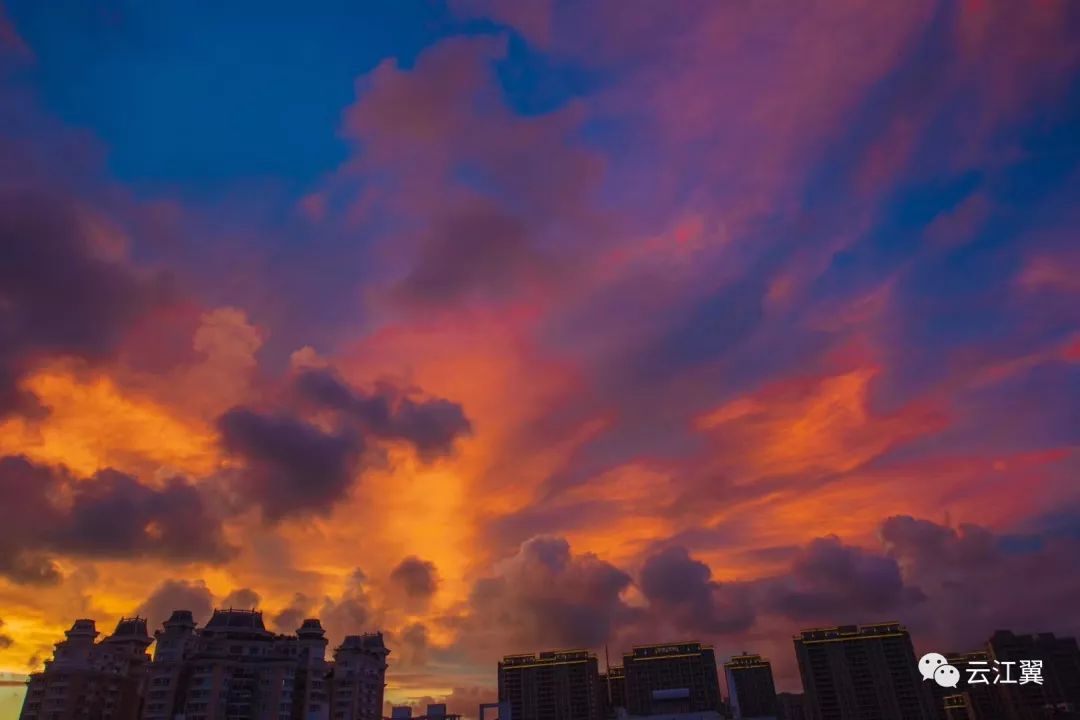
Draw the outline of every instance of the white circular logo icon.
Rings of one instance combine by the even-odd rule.
[[[933,679],[936,671],[939,667],[948,665],[947,660],[942,654],[936,653],[927,653],[918,661],[919,669],[924,681]]]
[[[958,685],[960,678],[960,674],[957,668],[951,665],[945,664],[938,667],[933,676],[938,685],[945,688],[954,688]]]

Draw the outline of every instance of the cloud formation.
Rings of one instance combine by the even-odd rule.
[[[272,523],[288,516],[307,513],[327,513],[347,493],[355,478],[364,447],[362,438],[351,432],[328,432],[292,415],[260,413],[246,408],[235,408],[222,415],[218,422],[224,448],[245,462],[235,486],[243,501],[260,507],[265,518]]]
[[[338,411],[355,424],[361,432],[381,439],[406,441],[412,445],[422,457],[429,458],[450,453],[455,440],[471,433],[471,424],[460,404],[441,398],[417,399],[388,383],[379,383],[373,393],[365,393],[352,388],[330,370],[325,368],[304,370],[294,380],[295,389],[306,400],[326,408]]]
[[[858,616],[868,621],[874,617],[893,617],[905,614],[912,605],[926,601],[926,595],[917,587],[906,586],[896,560],[857,547],[845,546],[838,538],[831,536],[813,540],[798,552],[792,561],[789,574],[766,588],[766,605],[776,612],[800,621],[826,621],[836,613],[836,608],[843,606],[850,617]]]
[[[335,638],[342,638],[346,635],[365,631],[371,627],[372,604],[367,591],[367,577],[361,569],[356,568],[347,576],[345,586],[341,594],[335,597],[325,597],[317,613],[328,635]]]
[[[147,627],[152,632],[156,629],[176,610],[189,610],[197,624],[203,624],[208,621],[215,606],[211,592],[203,580],[187,580],[170,578],[161,582],[137,608],[135,614],[147,619]]]
[[[363,469],[365,451],[378,441],[405,441],[426,461],[451,453],[455,440],[471,433],[471,425],[460,405],[442,398],[418,399],[388,383],[380,383],[372,394],[353,389],[330,369],[303,369],[292,381],[292,392],[305,404],[317,411],[332,411],[340,417],[332,429],[294,410],[260,411],[238,406],[224,413],[217,422],[223,448],[244,463],[233,485],[242,501],[259,506],[265,518],[272,523],[291,516],[329,513],[350,491]]]
[[[250,609],[256,609],[260,607],[261,603],[261,596],[255,591],[249,588],[240,588],[230,591],[220,602],[220,606],[227,608]]]
[[[408,598],[426,600],[431,598],[438,589],[438,578],[437,569],[432,562],[423,560],[414,556],[410,556],[402,560],[393,570],[390,575],[391,581],[398,585]]]
[[[972,649],[995,627],[1074,634],[1076,535],[1080,376],[1075,136],[1080,17],[1069,0],[875,3],[657,3],[464,0],[360,17],[312,18],[311,33],[271,13],[242,37],[155,55],[152,83],[142,74],[144,47],[174,47],[177,34],[219,30],[206,18],[131,9],[120,24],[63,10],[31,24],[22,10],[0,19],[0,104],[0,517],[0,596],[13,646],[0,649],[0,668],[23,670],[28,653],[44,656],[74,616],[95,616],[103,627],[142,604],[158,623],[170,605],[261,604],[273,629],[292,633],[305,617],[321,616],[332,637],[382,627],[393,645],[390,697],[403,704],[441,697],[470,711],[493,690],[492,661],[507,652],[699,637],[725,652],[761,651],[772,657],[782,689],[798,689],[789,633],[810,624],[900,619],[933,648]],[[244,112],[201,113],[207,87],[224,87]],[[95,62],[115,40],[131,50],[133,63]],[[160,82],[223,67],[209,82]],[[247,72],[253,59],[272,81],[273,93]],[[56,92],[72,76],[86,79],[79,94]],[[131,26],[146,42],[129,48]]]
[[[479,579],[473,586],[469,600],[469,629],[474,632],[491,633],[505,638],[504,648],[521,648],[522,653],[536,647],[596,647],[609,637],[615,627],[629,619],[634,611],[623,601],[622,594],[632,583],[630,575],[591,553],[574,554],[565,539],[552,537],[535,537],[523,543],[516,554],[499,562],[491,575]]]
[[[646,559],[641,571],[640,586],[657,618],[665,618],[680,631],[686,633],[722,634],[746,630],[755,622],[754,603],[746,589],[738,584],[724,584],[712,580],[712,573],[708,565],[691,557],[684,547],[671,547]]]
[[[1080,632],[1080,624],[1062,609],[1064,601],[1080,589],[1075,573],[1062,572],[1073,565],[1075,555],[1080,549],[1080,535],[1047,528],[1021,535],[1003,535],[970,522],[952,528],[908,516],[886,518],[881,527],[881,536],[887,553],[903,567],[906,582],[914,583],[926,593],[927,604],[911,615],[914,626],[957,647],[969,646],[990,626],[997,628],[1032,628],[1051,623],[1063,632],[1073,634]],[[1006,591],[1020,578],[1024,579],[1025,593]]]
[[[213,514],[199,491],[186,480],[174,477],[155,487],[148,486],[133,477],[108,468],[88,478],[74,478],[63,469],[38,465],[21,456],[0,457],[0,494],[7,499],[0,510],[0,547],[4,547],[0,573],[17,582],[33,584],[52,584],[60,581],[60,573],[51,556],[55,554],[107,559],[129,559],[155,557],[174,562],[198,561],[222,562],[233,556],[236,550],[225,539],[220,519]]]
[[[69,356],[92,361],[104,360],[115,348],[125,330],[144,313],[166,298],[166,286],[161,279],[136,273],[120,258],[112,257],[95,236],[103,231],[91,227],[91,221],[72,199],[59,194],[28,188],[0,187],[0,249],[5,260],[0,268],[0,411],[0,416],[13,412],[37,414],[43,411],[33,396],[19,386],[24,374],[46,359]]]

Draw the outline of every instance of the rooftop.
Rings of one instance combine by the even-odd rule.
[[[388,653],[383,640],[382,632],[376,632],[374,633],[366,633],[358,635],[347,635],[336,650],[351,650],[374,651]]]
[[[517,667],[541,664],[555,664],[587,661],[596,658],[595,654],[587,650],[560,650],[544,651],[534,654],[522,654],[505,656],[499,665],[506,667]]]
[[[119,621],[114,632],[110,638],[117,639],[136,638],[141,639],[149,637],[147,630],[147,619],[136,616],[131,618],[122,617]]]
[[[898,622],[889,622],[859,625],[843,625],[825,628],[815,628],[803,630],[799,635],[794,636],[796,640],[811,641],[819,641],[853,639],[867,638],[898,635],[907,633],[907,629]]]
[[[76,619],[71,628],[65,633],[69,638],[76,637],[96,637],[98,634],[94,619]]]
[[[698,655],[712,650],[712,646],[704,645],[699,642],[679,642],[675,643],[634,646],[631,653],[624,654],[624,663],[628,660],[647,659],[661,657],[688,655]]]
[[[210,620],[206,625],[207,630],[244,630],[262,633],[267,632],[263,622],[261,611],[253,610],[240,610],[239,609],[215,609]]]

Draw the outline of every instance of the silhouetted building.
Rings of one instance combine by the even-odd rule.
[[[609,668],[606,678],[609,696],[609,712],[613,714],[616,708],[626,708],[626,689],[624,668],[621,666],[613,666]]]
[[[777,696],[777,707],[779,720],[806,720],[805,705],[805,696],[801,693],[779,693]]]
[[[859,626],[853,625],[807,630],[793,638],[805,695],[808,720],[929,720],[939,717],[930,690],[921,683],[910,635],[899,623],[883,623]]]
[[[744,654],[731,658],[724,666],[731,712],[735,720],[777,720],[777,707],[775,687],[770,663],[759,655]]]
[[[244,610],[215,610],[211,619],[201,631],[194,655],[190,659],[194,667],[183,708],[186,720],[210,720],[219,716],[253,716],[261,710],[281,707],[282,711],[291,711],[295,669],[290,654],[293,642],[282,642],[264,627],[261,613]],[[224,714],[219,708],[224,705]]]
[[[1004,720],[1005,716],[998,687],[990,682],[986,684],[970,684],[966,682],[968,665],[989,667],[990,659],[985,650],[967,653],[946,653],[947,663],[959,669],[961,676],[961,683],[955,688],[943,688],[930,681],[924,682],[936,700],[936,705],[942,712],[942,716],[948,720],[956,718],[963,720]]]
[[[311,623],[305,625],[306,639],[276,634],[267,630],[258,610],[216,610],[205,627],[197,629],[188,611],[176,611],[164,624],[164,630],[157,633],[158,640],[144,715],[145,720],[169,720],[180,715],[186,720],[223,720],[227,718],[326,719],[328,711],[325,696],[315,692],[310,702],[308,691],[325,682],[325,668],[319,667],[325,645],[318,627],[318,637],[313,640]],[[312,669],[315,677],[307,677]]]
[[[78,620],[57,648],[55,658],[47,662],[45,671],[31,677],[22,720],[209,720],[381,720],[387,651],[379,634],[349,636],[336,651],[333,665],[325,660],[327,641],[318,619],[306,619],[295,636],[275,634],[265,629],[260,612],[243,610],[216,610],[204,628],[197,627],[190,611],[177,610],[156,633],[154,660],[145,653],[151,642],[143,619],[122,619],[113,635],[97,644],[93,620]]]
[[[31,674],[20,720],[139,720],[150,656],[145,651],[151,643],[144,618],[122,618],[113,634],[99,642],[94,642],[98,634],[93,619],[78,619],[66,633],[66,639],[56,644],[53,658],[46,661],[43,671]]]
[[[330,717],[331,699],[331,691],[328,673],[330,667],[326,659],[326,650],[328,643],[319,619],[306,618],[297,631],[297,641],[298,659],[294,684],[294,715],[305,720],[323,720]]]
[[[991,663],[1014,662],[1009,671],[1013,680],[1020,680],[1020,661],[1041,660],[1042,684],[1033,682],[1001,684],[996,685],[1005,711],[1002,717],[1008,720],[1030,720],[1051,717],[1080,717],[1080,653],[1075,637],[1056,638],[1052,633],[1017,635],[1009,631],[999,630],[988,640],[987,649]]]
[[[599,720],[604,716],[606,690],[601,685],[597,657],[588,651],[551,651],[537,654],[507,656],[498,664],[498,684],[499,700],[509,705],[513,720]]]
[[[623,656],[623,667],[625,678],[626,708],[631,715],[707,711],[719,711],[721,704],[716,662],[713,648],[695,642],[661,645],[637,646]]]
[[[175,708],[183,706],[190,678],[190,670],[186,664],[187,659],[195,652],[197,637],[195,633],[196,625],[191,612],[186,610],[176,610],[163,624],[164,629],[155,631],[156,642],[153,661],[148,672],[148,687],[143,714],[145,720],[172,720]]]
[[[385,686],[385,675],[388,665],[386,661],[389,651],[385,646],[381,632],[347,636],[334,653],[334,662],[331,678],[331,690],[333,699],[331,720],[381,720]]]

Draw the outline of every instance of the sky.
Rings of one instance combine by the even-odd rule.
[[[697,640],[714,644],[719,659],[748,650],[769,657],[781,690],[800,689],[790,635],[803,627],[896,620],[910,627],[918,652],[975,649],[996,629],[1080,633],[1080,123],[1080,6],[1067,0],[908,2],[450,0],[361,3],[62,1],[6,0],[0,29],[0,717],[16,717],[22,676],[39,668],[75,617],[93,617],[103,633],[136,612],[157,626],[173,608],[259,607],[272,630],[292,633],[305,616],[320,616],[331,638],[381,628],[391,649],[387,696],[394,704],[444,701],[466,713],[495,695],[495,663],[501,655],[560,648],[627,651],[634,643]]]

